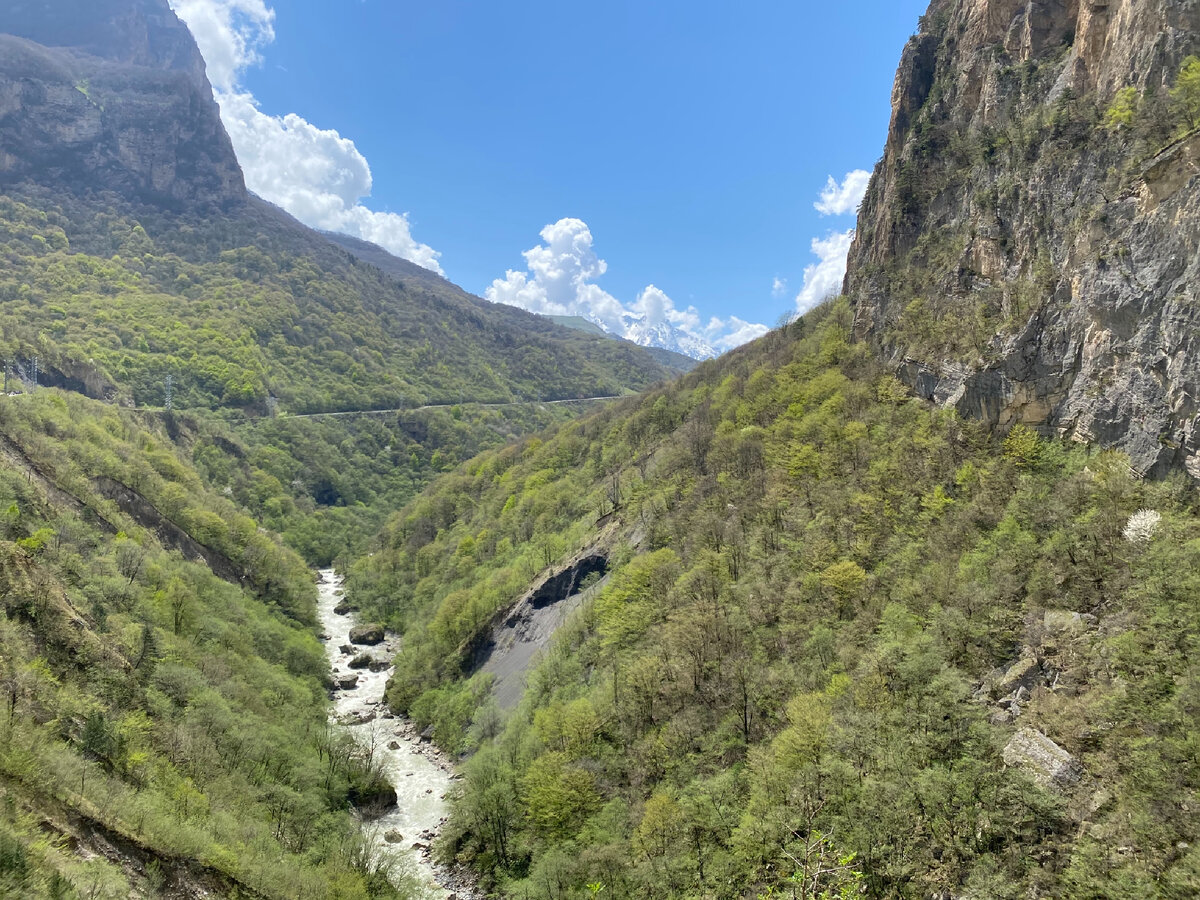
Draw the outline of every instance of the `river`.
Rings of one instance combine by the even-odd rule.
[[[428,848],[447,816],[446,794],[454,779],[453,769],[431,744],[421,741],[408,721],[391,715],[383,701],[386,685],[393,669],[389,666],[378,671],[349,668],[349,662],[362,651],[390,663],[398,647],[390,640],[374,647],[356,646],[349,654],[341,648],[350,648],[349,631],[357,624],[352,614],[338,614],[335,610],[343,598],[342,579],[332,570],[320,571],[318,613],[322,629],[322,639],[336,682],[341,676],[357,675],[357,684],[352,688],[337,688],[333,695],[333,715],[340,726],[351,730],[361,743],[373,744],[383,759],[388,780],[396,787],[398,807],[370,823],[367,833],[380,851],[395,853],[401,863],[400,869],[414,873],[431,898],[467,900],[474,895],[464,886],[456,884],[452,891],[445,886],[452,882],[447,873],[430,864]]]

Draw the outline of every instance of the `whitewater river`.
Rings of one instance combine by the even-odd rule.
[[[406,719],[392,717],[383,701],[385,687],[392,670],[350,669],[348,664],[358,653],[366,652],[384,662],[392,660],[397,646],[390,642],[371,647],[357,646],[348,654],[341,648],[350,646],[349,631],[357,623],[352,614],[340,615],[334,611],[342,599],[342,579],[332,570],[320,571],[318,612],[322,627],[323,641],[335,680],[352,674],[359,676],[354,688],[339,688],[334,692],[333,715],[338,723],[354,733],[361,743],[373,744],[384,760],[388,780],[397,788],[398,806],[369,825],[368,833],[381,851],[396,853],[403,869],[414,872],[433,898],[469,899],[474,895],[462,885],[450,890],[443,886],[451,881],[446,874],[430,864],[426,848],[437,834],[448,812],[445,796],[453,781],[452,769],[430,744],[421,742]]]

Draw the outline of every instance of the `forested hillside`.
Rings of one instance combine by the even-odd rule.
[[[348,808],[382,789],[380,774],[366,751],[331,729],[326,719],[327,663],[315,636],[314,579],[303,563],[224,497],[206,492],[201,478],[177,452],[159,420],[75,396],[45,389],[31,396],[0,398],[0,684],[4,698],[0,732],[0,896],[25,898],[232,897],[309,898],[395,896]]]
[[[851,337],[851,309],[840,300],[671,384],[514,447],[485,454],[442,479],[391,524],[379,548],[353,572],[354,596],[406,633],[390,700],[453,751],[473,751],[443,853],[470,863],[504,896],[525,898],[838,896],[1101,897],[1192,896],[1200,887],[1196,872],[1194,662],[1200,619],[1194,606],[1200,533],[1194,489],[1183,475],[1154,482],[1138,479],[1122,454],[1044,440],[1020,426],[1004,437],[914,397]],[[583,548],[607,555],[609,576],[547,650],[517,711],[505,722],[489,699],[488,677],[471,673],[488,632],[543,571],[556,571]]]
[[[668,376],[642,349],[564,329],[517,310],[484,304],[431,274],[407,283],[357,261],[257,200],[239,215],[191,218],[108,201],[12,191],[0,199],[0,233],[7,265],[0,281],[0,357],[8,364],[10,388],[21,390],[37,381],[118,403],[162,409],[169,389],[173,406],[217,436],[220,449],[199,466],[216,474],[249,459],[257,487],[242,499],[316,563],[326,563],[376,529],[384,512],[396,509],[439,472],[481,450],[569,417],[585,407],[544,407],[537,401],[611,396]],[[288,420],[290,412],[393,409],[387,416]],[[301,532],[323,535],[321,546]],[[488,411],[478,404],[503,404]]]
[[[640,347],[556,326],[545,318],[475,298],[439,276],[360,241],[349,252],[247,192],[194,41],[164,0],[23,4],[0,22],[0,90],[7,99],[0,111],[0,351],[7,390],[49,385],[118,404],[187,412],[184,444],[206,456],[194,460],[217,489],[243,490],[238,498],[315,563],[324,564],[360,545],[382,520],[436,474],[479,451],[572,416],[587,406],[542,407],[542,401],[618,396],[671,377],[674,371]],[[386,409],[393,414],[307,421],[305,426],[275,425],[276,416]]]

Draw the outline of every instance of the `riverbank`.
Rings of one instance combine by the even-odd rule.
[[[320,571],[318,613],[322,629],[322,639],[337,688],[332,692],[334,722],[347,730],[380,761],[386,777],[396,790],[397,805],[372,820],[366,832],[377,853],[393,856],[400,863],[398,871],[411,873],[433,899],[442,900],[476,900],[479,896],[464,873],[447,871],[432,863],[432,845],[439,835],[448,815],[446,796],[457,776],[453,763],[431,742],[422,739],[411,722],[389,712],[383,697],[392,671],[391,662],[399,648],[397,641],[386,634],[378,644],[353,644],[349,635],[357,623],[351,611],[338,611],[344,599],[342,580],[332,569]]]

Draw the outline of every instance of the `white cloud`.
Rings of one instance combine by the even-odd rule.
[[[827,183],[814,207],[820,213],[826,216],[856,213],[865,195],[871,176],[869,172],[860,169],[847,173],[840,186],[832,176],[828,178]]]
[[[298,115],[274,116],[263,113],[253,95],[240,88],[240,73],[261,61],[261,51],[274,40],[274,11],[261,0],[171,0],[176,13],[187,23],[204,57],[222,117],[243,170],[248,188],[311,227],[353,235],[377,244],[395,254],[441,274],[438,251],[413,239],[407,215],[371,210],[360,202],[372,192],[370,165],[352,142],[334,130],[319,129]]]
[[[699,312],[692,305],[680,310],[664,291],[650,284],[627,306],[593,282],[607,271],[607,263],[594,252],[592,235],[586,223],[576,218],[565,218],[542,229],[540,235],[544,243],[523,253],[528,271],[509,270],[503,278],[494,280],[484,293],[489,301],[516,306],[541,314],[583,316],[613,333],[645,345],[663,346],[699,357],[714,355],[766,333],[766,327],[733,317],[727,320],[714,317],[704,323]]]
[[[261,62],[260,50],[274,40],[274,10],[266,6],[263,0],[171,0],[171,5],[177,14],[188,26],[204,57],[210,82],[216,90],[226,93],[234,90],[241,70]]]
[[[771,292],[773,298],[779,298],[785,295],[787,291],[787,279],[783,279],[779,277],[774,277]]]
[[[736,316],[732,316],[725,321],[713,316],[705,330],[706,338],[713,347],[720,352],[724,352],[763,336],[770,330],[763,324],[748,322]]]
[[[855,229],[842,232],[831,232],[823,238],[812,238],[811,249],[818,261],[805,267],[802,288],[796,298],[796,309],[801,315],[830,297],[838,295],[841,291],[846,271],[848,255],[855,236]],[[824,216],[856,213],[870,182],[870,172],[859,169],[847,173],[840,185],[831,175],[813,207]]]
[[[804,286],[796,298],[797,311],[802,314],[813,308],[824,300],[840,293],[847,266],[847,257],[856,232],[852,229],[842,233],[831,233],[825,239],[813,238],[811,245],[812,252],[817,256],[819,261],[806,267],[804,274]]]

